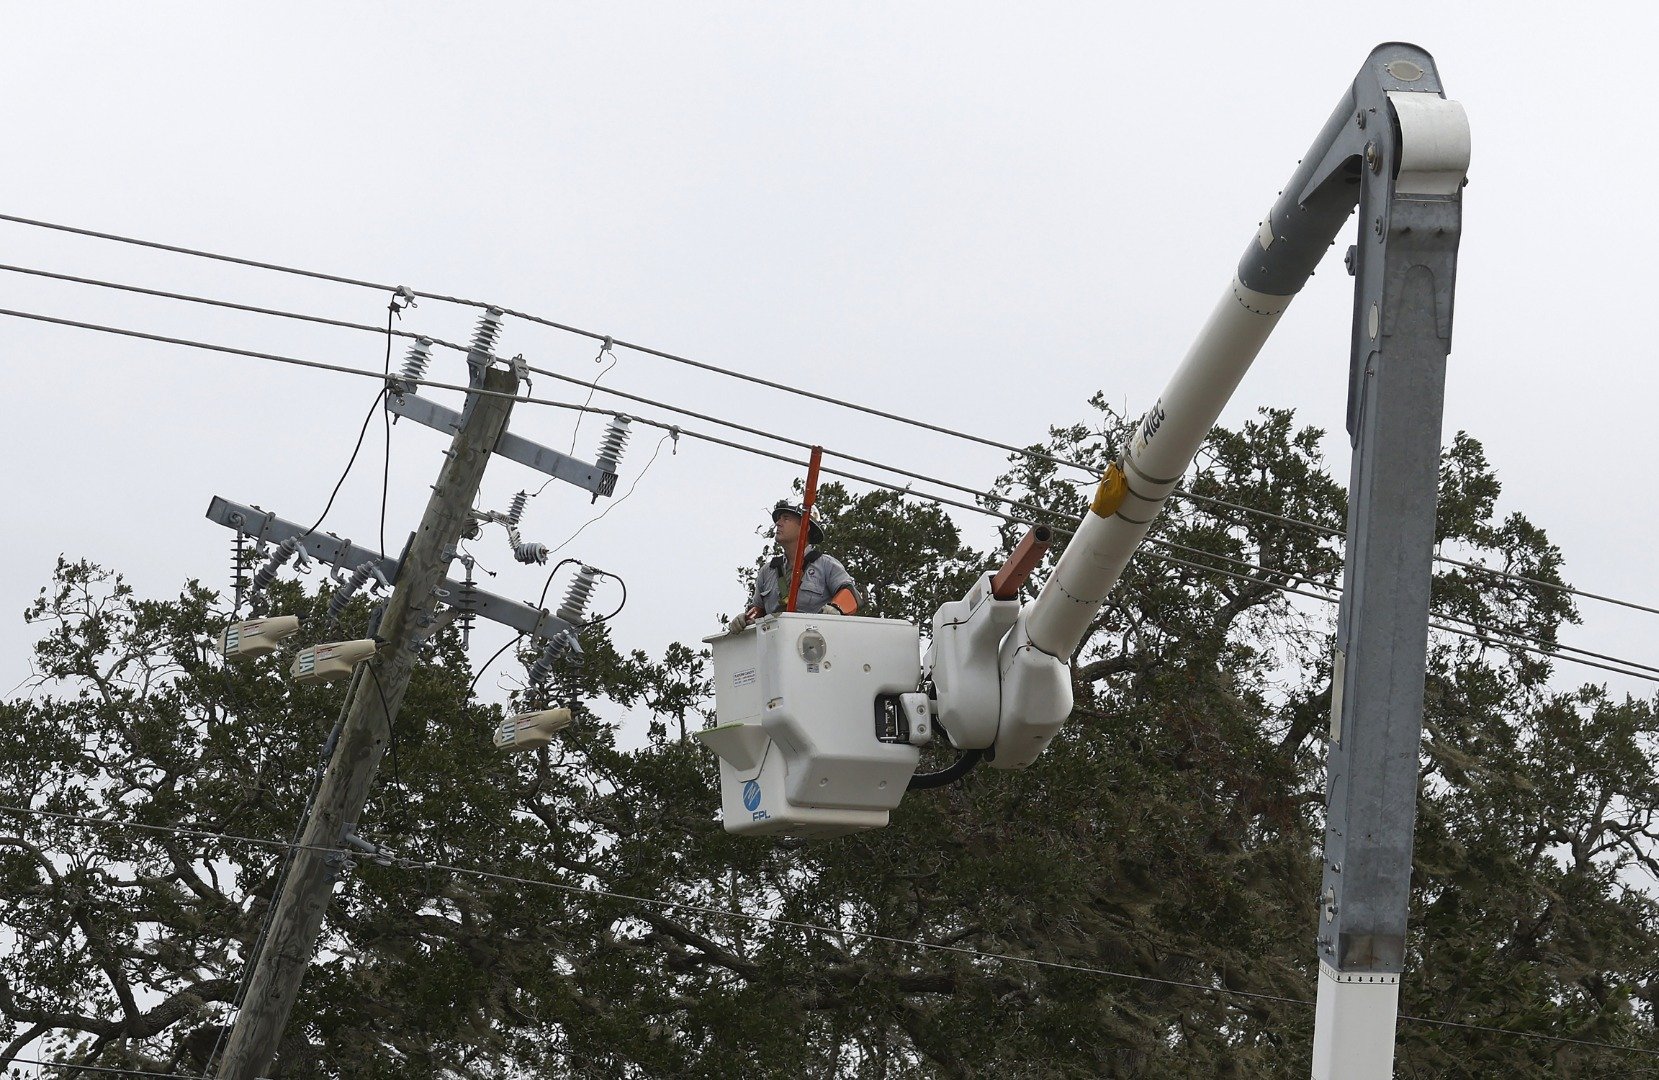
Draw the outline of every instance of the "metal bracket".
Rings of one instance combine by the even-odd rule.
[[[550,476],[599,495],[608,496],[613,493],[617,477],[615,473],[566,455],[508,432],[504,430],[493,452]],[[459,429],[463,414],[417,394],[407,394],[401,399],[388,394],[385,406],[389,412],[450,435]]]
[[[442,586],[453,596],[465,591],[472,599],[467,608],[472,614],[506,625],[531,638],[551,639],[572,628],[570,624],[547,610],[474,588],[467,590],[464,582],[447,577]],[[206,515],[211,521],[249,536],[260,536],[275,542],[305,535],[305,527],[252,507],[214,496]],[[338,561],[346,541],[330,533],[313,532],[306,539],[305,544],[314,557],[327,564]],[[378,567],[389,580],[395,580],[398,564],[380,553],[353,543],[352,548],[357,565],[367,561]],[[441,619],[456,609],[450,609],[436,617]]]

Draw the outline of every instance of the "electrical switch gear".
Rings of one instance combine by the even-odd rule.
[[[561,707],[518,714],[503,720],[496,728],[493,739],[495,747],[505,752],[519,752],[531,750],[547,745],[555,734],[568,726],[573,721],[570,709]]]
[[[282,640],[297,632],[300,624],[297,616],[285,615],[241,621],[229,624],[220,636],[219,650],[226,659],[241,661],[252,660],[276,652]]]
[[[359,639],[321,644],[308,647],[298,652],[291,668],[291,675],[297,685],[340,682],[348,679],[357,664],[373,656],[381,644],[376,639]]]

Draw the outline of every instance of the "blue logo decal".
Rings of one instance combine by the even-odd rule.
[[[755,779],[745,782],[742,795],[743,804],[746,809],[752,812],[758,808],[762,799],[761,787]]]

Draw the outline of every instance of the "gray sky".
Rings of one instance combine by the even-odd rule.
[[[1582,587],[1654,603],[1647,474],[1659,388],[1650,336],[1653,144],[1632,137],[1628,121],[1650,88],[1659,17],[1649,5],[1455,8],[1440,2],[1368,9],[1279,5],[1009,5],[333,4],[8,5],[0,49],[8,148],[0,211],[493,302],[1019,444],[1083,417],[1094,390],[1138,415],[1153,400],[1222,289],[1261,216],[1373,44],[1399,38],[1429,48],[1474,130],[1445,425],[1480,437],[1506,485],[1501,508],[1524,511],[1565,550],[1569,578]],[[368,381],[1,318],[10,557],[0,593],[0,690],[25,677],[28,630],[18,617],[62,553],[121,569],[143,594],[171,595],[188,576],[226,587],[230,534],[202,517],[215,493],[311,522],[340,472],[377,387]],[[733,568],[753,557],[766,510],[801,470],[686,440],[660,455],[635,494],[563,551],[625,576],[633,596],[616,637],[656,654],[671,640],[697,640],[741,602]],[[985,484],[1003,467],[1000,454],[624,353],[604,383],[966,483]],[[384,319],[384,295],[0,223],[0,261],[374,323]],[[0,274],[0,305],[368,368],[382,364],[382,339]],[[1280,404],[1334,433],[1326,449],[1340,478],[1350,296],[1339,248],[1288,313],[1222,421]],[[444,441],[407,422],[393,431],[388,539],[394,551],[419,517]],[[1587,603],[1571,644],[1659,662],[1659,618]],[[379,422],[325,528],[377,546]],[[590,341],[510,320],[500,348],[584,378],[596,373]],[[530,505],[526,536],[556,545],[601,508],[558,483]],[[533,599],[542,574],[513,564],[498,532],[474,547],[502,594]],[[562,450],[570,443],[573,413],[520,406],[512,430]],[[426,301],[401,325],[454,340],[468,336],[475,312]],[[498,507],[540,476],[501,460],[486,479],[484,505]],[[639,428],[618,491],[634,482],[658,438]],[[429,375],[462,381],[461,358],[441,351]],[[474,638],[480,659],[507,639],[485,623]],[[961,514],[970,542],[985,545],[992,522]],[[591,459],[601,423],[588,420],[576,454]],[[569,399],[579,392],[538,379],[538,395]],[[1563,683],[1603,676],[1562,664]]]

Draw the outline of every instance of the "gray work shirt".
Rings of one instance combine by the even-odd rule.
[[[844,566],[831,555],[820,553],[805,566],[797,599],[797,610],[806,613],[819,612],[842,588],[851,588],[856,598],[859,594],[856,583]],[[781,556],[768,561],[758,572],[755,588],[749,600],[749,606],[760,606],[768,616],[782,610],[786,603],[791,566],[786,557]]]

